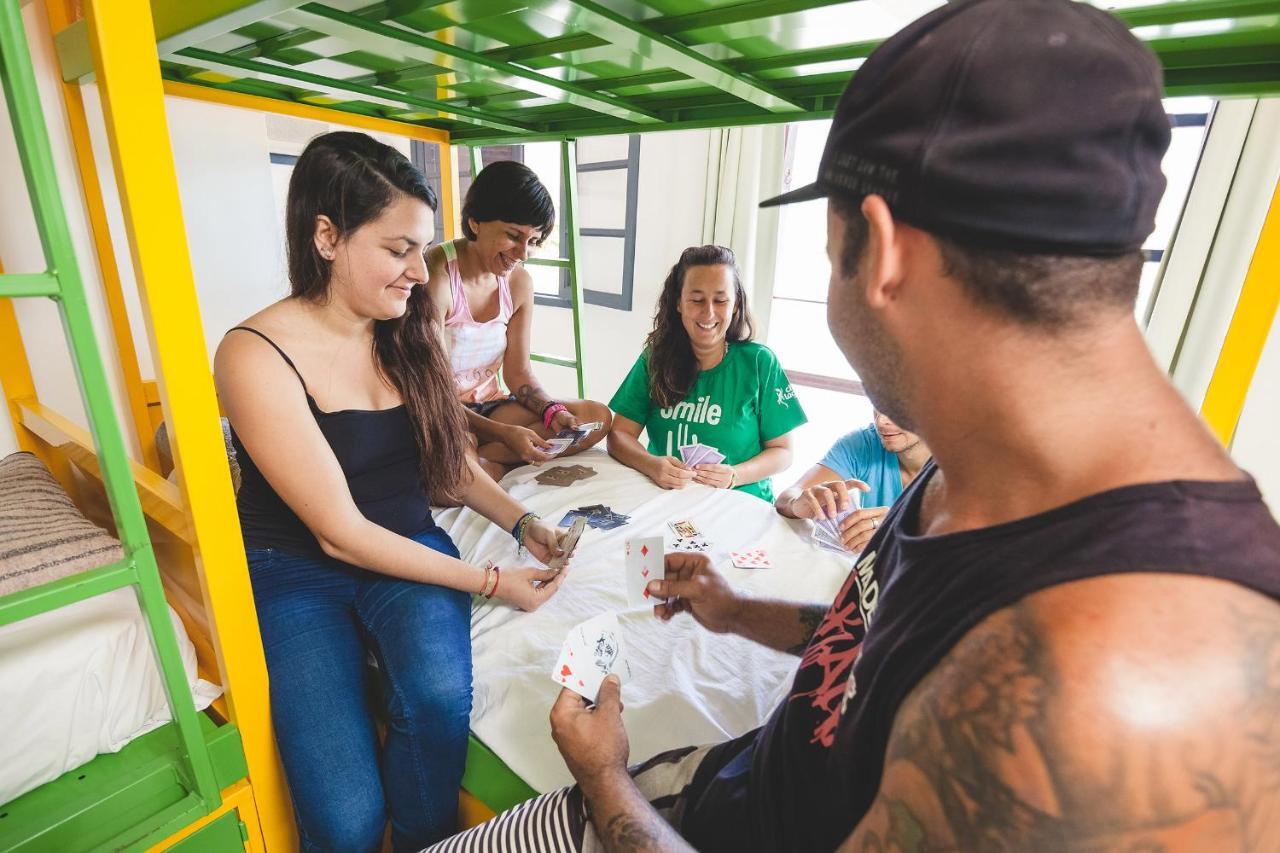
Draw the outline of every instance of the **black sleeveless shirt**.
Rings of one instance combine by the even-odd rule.
[[[354,502],[367,519],[400,535],[413,536],[433,526],[429,497],[419,475],[419,456],[410,419],[404,405],[384,410],[346,410],[326,413],[319,408],[293,362],[275,342],[254,328],[234,327],[259,336],[276,350],[302,382],[310,410],[343,471]],[[231,437],[243,479],[237,495],[237,507],[246,549],[273,548],[304,556],[324,555],[314,535],[269,484],[232,428]]]
[[[791,692],[762,728],[720,746],[707,755],[694,778],[681,832],[701,851],[831,851],[860,823],[878,793],[891,726],[901,703],[968,631],[994,613],[1037,591],[1074,580],[1117,573],[1146,572],[1201,575],[1228,580],[1280,600],[1280,531],[1252,480],[1225,482],[1177,481],[1130,486],[1100,493],[1041,514],[992,527],[932,537],[917,536],[921,497],[937,467],[931,462],[897,501],[859,559],[802,658]]]

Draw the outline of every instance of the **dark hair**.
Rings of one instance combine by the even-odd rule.
[[[1050,331],[1064,329],[1109,308],[1134,309],[1144,257],[1139,250],[1111,256],[1035,254],[1005,249],[962,245],[954,239],[932,234],[938,245],[945,273],[958,281],[972,300],[1018,322]],[[840,264],[843,277],[852,277],[868,240],[868,224],[857,203],[835,196],[829,200],[846,224]]]
[[[328,302],[332,263],[319,255],[314,238],[317,215],[327,216],[343,240],[374,219],[400,196],[416,198],[434,210],[438,200],[423,176],[400,152],[362,133],[342,131],[324,134],[312,139],[298,159],[290,179],[286,217],[288,268],[292,296],[320,304]],[[373,357],[378,372],[401,394],[413,427],[419,454],[420,478],[432,497],[456,497],[465,486],[467,474],[465,459],[467,429],[464,415],[456,396],[451,365],[438,336],[434,306],[425,286],[413,287],[405,313],[401,317],[374,323]]]
[[[748,308],[746,294],[734,253],[724,246],[705,245],[685,249],[665,280],[654,317],[654,327],[646,339],[650,397],[661,407],[670,407],[685,399],[696,380],[700,368],[678,311],[686,272],[692,267],[723,265],[731,269],[735,286],[735,306],[726,333],[726,339],[731,342],[750,341],[755,333]]]
[[[508,160],[495,162],[482,169],[471,184],[466,194],[461,211],[461,225],[464,236],[469,240],[476,240],[477,236],[468,221],[486,222],[497,220],[539,228],[541,232],[540,243],[550,234],[555,222],[555,209],[549,192],[531,169],[522,163]]]

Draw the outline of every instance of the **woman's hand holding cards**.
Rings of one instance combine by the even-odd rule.
[[[563,554],[561,544],[566,533],[540,520],[529,522],[525,531],[523,544],[530,554],[544,564],[551,564],[553,560]]]
[[[735,485],[735,473],[732,466],[724,464],[701,463],[694,466],[694,482],[717,489],[729,488]]]
[[[504,601],[526,611],[534,611],[558,590],[566,575],[564,571],[550,569],[526,567],[501,568],[497,587],[493,593],[493,597]]]
[[[705,554],[676,552],[665,556],[665,579],[649,583],[649,592],[666,599],[666,603],[655,606],[654,613],[660,619],[668,621],[680,612],[689,612],[698,623],[714,633],[725,633],[734,629],[742,608],[742,600],[720,574],[715,571],[709,558]]]
[[[850,489],[866,492],[870,492],[870,486],[856,478],[845,481],[836,480],[814,485],[803,491],[793,499],[790,509],[795,517],[803,519],[836,519],[837,515],[852,508],[855,504],[850,495]]]
[[[577,429],[582,423],[571,412],[566,409],[565,410],[557,412],[551,421],[550,430],[553,435],[569,429]]]
[[[535,465],[553,458],[554,445],[550,444],[533,430],[526,427],[515,425],[508,425],[503,433],[503,443],[525,462]]]
[[[682,489],[695,478],[695,472],[685,467],[681,461],[673,457],[667,456],[665,457],[654,457],[649,474],[652,481],[661,488],[669,490],[676,489]]]

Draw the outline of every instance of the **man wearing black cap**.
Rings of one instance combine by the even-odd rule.
[[[552,709],[552,732],[579,786],[539,798],[468,835],[529,849],[698,850],[1276,850],[1280,842],[1280,533],[1252,481],[1235,466],[1154,364],[1132,315],[1145,239],[1164,188],[1159,162],[1169,140],[1156,59],[1106,12],[1065,0],[973,0],[940,7],[889,39],[862,66],[838,105],[816,184],[766,203],[828,199],[829,325],[878,410],[925,439],[935,456],[885,517],[833,605],[815,608],[739,597],[701,555],[673,555],[654,592],[670,599],[658,616],[687,612],[712,631],[731,631],[803,656],[790,694],[763,728],[723,745],[670,752],[629,771],[617,681],[609,678],[593,708],[566,690]]]

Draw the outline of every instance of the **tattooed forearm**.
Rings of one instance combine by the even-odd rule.
[[[805,605],[799,608],[798,615],[801,639],[794,645],[786,649],[787,653],[799,656],[804,653],[828,609],[821,606]]]
[[[525,408],[539,416],[551,401],[544,390],[539,386],[532,384],[522,384],[515,392],[516,398]]]
[[[613,817],[604,829],[603,835],[606,848],[611,853],[632,853],[632,851],[654,851],[661,850],[659,833],[646,826],[644,821],[629,814],[620,814]]]

